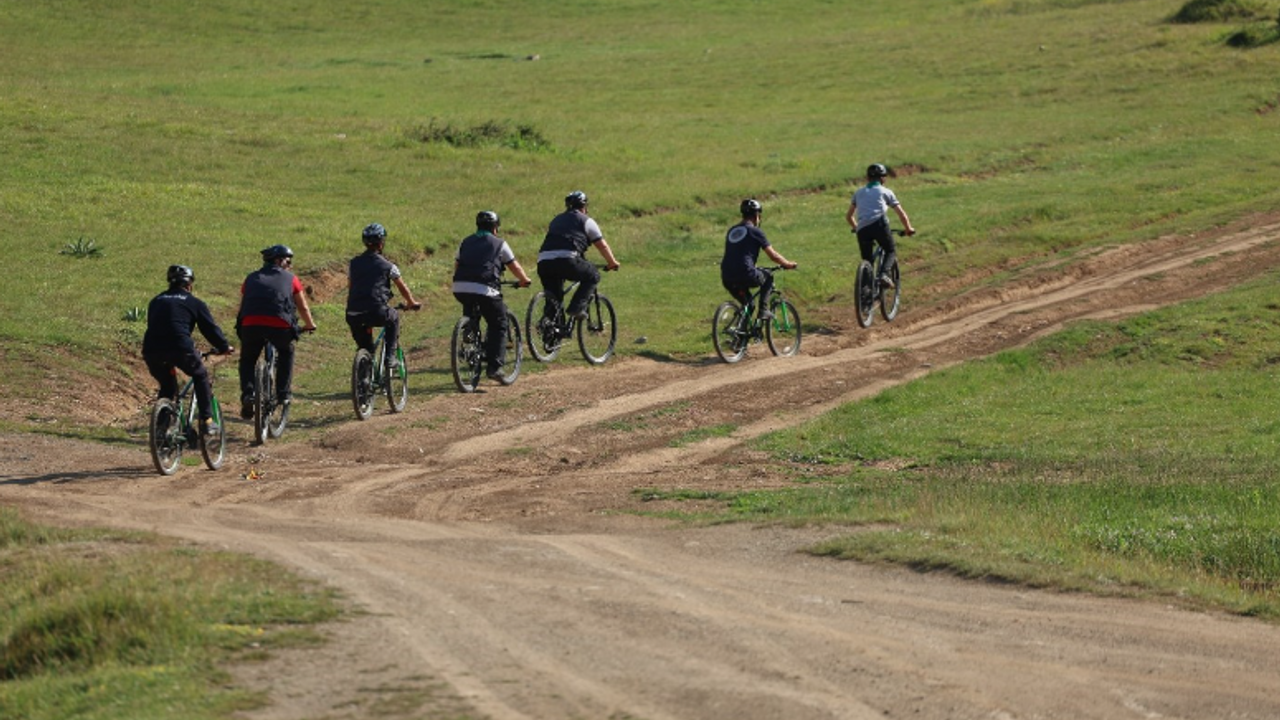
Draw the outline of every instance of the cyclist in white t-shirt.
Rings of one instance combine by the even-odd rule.
[[[850,206],[846,214],[846,220],[856,234],[862,259],[871,262],[875,244],[879,243],[885,254],[880,282],[892,288],[892,281],[888,274],[896,262],[896,248],[887,215],[888,209],[893,208],[904,227],[904,232],[909,236],[916,233],[905,210],[893,191],[883,185],[883,180],[889,173],[883,164],[875,163],[866,168],[867,185],[857,190],[852,197]]]

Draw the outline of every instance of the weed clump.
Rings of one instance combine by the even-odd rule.
[[[67,243],[58,253],[64,255],[68,255],[75,258],[92,258],[96,259],[102,257],[102,251],[100,247],[96,245],[95,240],[79,237],[76,241]]]

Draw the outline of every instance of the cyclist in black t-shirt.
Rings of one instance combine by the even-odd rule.
[[[749,298],[751,289],[760,287],[758,317],[768,319],[768,299],[773,283],[772,276],[756,267],[759,253],[763,250],[770,259],[787,270],[797,268],[797,263],[788,260],[773,247],[760,227],[763,206],[756,199],[746,199],[740,204],[741,222],[730,228],[726,235],[725,249],[721,264],[722,284],[735,300],[744,304]]]
[[[206,435],[216,435],[218,429],[212,421],[211,386],[207,370],[195,345],[192,334],[196,326],[218,354],[229,354],[234,352],[225,335],[213,318],[208,306],[193,294],[194,273],[189,266],[171,265],[166,273],[170,288],[151,299],[147,311],[147,328],[143,340],[142,355],[149,371],[159,384],[157,397],[176,398],[179,387],[173,369],[181,370],[195,381],[195,395],[201,431]]]
[[[350,260],[348,274],[348,294],[345,320],[358,347],[373,352],[373,338],[368,328],[385,327],[385,342],[387,365],[391,368],[398,367],[399,312],[389,305],[392,285],[399,291],[408,309],[417,311],[423,306],[414,297],[404,280],[398,266],[383,255],[387,232],[380,223],[372,223],[363,229],[362,238],[366,251]]]

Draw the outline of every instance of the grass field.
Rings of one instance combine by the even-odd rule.
[[[582,187],[625,267],[607,280],[627,336],[648,336],[644,351],[681,358],[709,353],[705,327],[723,231],[744,195],[765,199],[767,231],[804,269],[788,289],[806,305],[847,297],[852,244],[842,220],[848,194],[868,162],[882,161],[902,172],[893,182],[922,232],[902,250],[920,287],[978,265],[1219,225],[1242,214],[1280,208],[1277,182],[1275,46],[1240,52],[1220,42],[1235,25],[1166,23],[1178,6],[1168,2],[911,2],[876,8],[821,1],[749,8],[719,0],[687,2],[676,19],[645,3],[424,3],[387,0],[339,9],[306,0],[281,6],[241,0],[210,6],[97,2],[9,4],[0,34],[8,53],[0,75],[8,99],[0,109],[0,203],[9,268],[0,295],[0,335],[6,347],[0,378],[6,395],[46,393],[40,378],[63,374],[93,355],[115,376],[128,371],[115,358],[135,353],[141,323],[124,319],[161,289],[164,267],[178,261],[196,268],[197,290],[229,326],[238,285],[268,243],[290,243],[303,274],[342,268],[364,224],[375,219],[390,228],[389,250],[430,308],[407,327],[410,344],[436,348],[457,311],[446,292],[453,248],[479,208],[497,209],[517,254],[530,259],[566,191]],[[328,386],[349,352],[337,293],[315,303],[324,331],[305,347],[300,388]],[[99,252],[95,259],[59,254],[89,240]]]
[[[1180,4],[1161,0],[914,0],[876,4],[813,0],[768,4],[689,0],[677,12],[645,0],[501,3],[496,0],[328,2],[65,0],[1,4],[0,203],[6,270],[0,283],[0,401],[47,401],[69,380],[150,389],[136,362],[142,324],[136,319],[172,262],[195,267],[198,291],[229,329],[238,285],[265,246],[284,241],[297,251],[296,267],[318,289],[358,250],[359,229],[375,219],[390,228],[389,250],[429,310],[406,321],[406,344],[447,368],[443,346],[457,310],[447,290],[453,249],[481,208],[501,212],[505,234],[527,266],[566,191],[584,189],[624,268],[604,285],[620,313],[620,350],[683,360],[708,356],[707,317],[721,299],[715,274],[724,232],[743,196],[762,198],[769,237],[803,269],[786,280],[801,309],[849,302],[854,249],[842,216],[867,163],[885,162],[920,234],[900,246],[918,288],[1005,261],[1070,255],[1079,248],[1206,230],[1251,214],[1280,211],[1280,45],[1240,51],[1225,44],[1240,23],[1170,24]],[[768,440],[780,459],[796,466],[795,490],[727,496],[712,520],[852,523],[864,527],[817,552],[949,569],[966,575],[1101,592],[1153,594],[1270,618],[1280,617],[1275,352],[1280,336],[1270,284],[1258,284],[1221,297],[1110,325],[1083,325],[1029,348],[936,374]],[[302,343],[298,392],[321,401],[343,391],[351,351],[338,290],[313,299],[321,332]],[[0,698],[21,717],[66,685],[65,702],[81,702],[99,670],[60,665]],[[224,638],[209,628],[266,621],[248,616],[165,629],[165,643]],[[195,692],[180,718],[225,715],[245,698]],[[112,423],[63,431],[119,441],[141,408],[122,407]],[[154,702],[169,702],[144,671],[107,664]],[[206,683],[212,655],[171,670],[179,683]],[[4,430],[40,428],[54,403],[4,423]],[[446,392],[446,374],[426,372],[414,393]],[[41,622],[7,615],[4,635]],[[712,426],[680,443],[725,432]],[[148,656],[138,667],[171,666]]]

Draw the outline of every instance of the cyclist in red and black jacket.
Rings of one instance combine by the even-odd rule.
[[[239,363],[241,394],[241,416],[247,419],[253,416],[254,370],[258,358],[268,343],[273,346],[277,354],[276,389],[278,402],[283,405],[290,402],[295,341],[300,331],[313,332],[316,328],[301,281],[290,271],[294,252],[285,245],[275,245],[261,251],[264,263],[262,268],[248,275],[241,288],[242,298],[236,321],[237,332],[242,344],[242,353]],[[299,315],[304,323],[300,329],[297,323]]]
[[[217,354],[231,354],[234,350],[213,317],[207,305],[193,294],[194,274],[189,266],[171,265],[166,273],[170,288],[151,299],[147,311],[147,328],[143,339],[142,354],[149,371],[159,384],[158,397],[177,399],[178,383],[173,371],[176,367],[194,380],[196,401],[201,431],[207,435],[215,435],[218,429],[211,421],[212,411],[211,402],[212,392],[208,372],[194,343],[193,331],[197,326]]]

